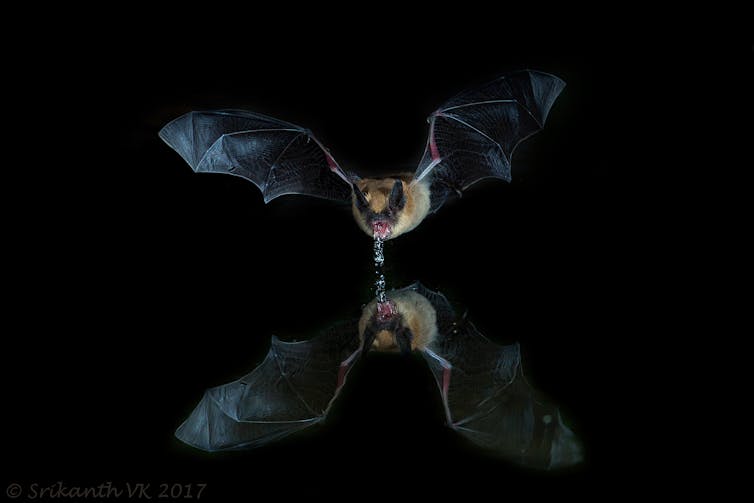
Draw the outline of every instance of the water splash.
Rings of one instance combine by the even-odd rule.
[[[376,297],[379,304],[387,302],[386,293],[386,283],[383,272],[384,258],[384,241],[375,235],[374,240],[374,261],[376,273],[375,289]]]

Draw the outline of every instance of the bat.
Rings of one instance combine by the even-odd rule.
[[[373,301],[363,308],[360,318],[343,322],[309,341],[286,344],[274,337],[266,359],[248,375],[234,382],[208,390],[196,408],[175,433],[179,439],[198,448],[211,451],[257,447],[321,422],[344,384],[349,371],[369,351],[420,354],[435,378],[444,406],[447,425],[474,444],[522,465],[546,469],[572,465],[582,460],[581,447],[574,434],[563,422],[557,408],[530,387],[523,375],[518,344],[500,346],[485,338],[464,316],[459,317],[443,294],[429,290],[418,282],[404,288],[388,292],[386,303]]]
[[[540,71],[524,70],[511,73],[477,88],[465,91],[450,99],[428,117],[429,133],[423,154],[415,172],[394,174],[380,178],[363,178],[340,167],[328,150],[308,129],[260,114],[241,110],[225,110],[190,112],[172,121],[161,129],[159,136],[183,158],[195,172],[224,173],[242,177],[254,183],[261,191],[266,202],[285,194],[301,194],[350,203],[356,223],[368,235],[382,240],[391,239],[414,229],[431,213],[436,212],[451,194],[461,195],[463,191],[481,179],[496,178],[511,182],[511,156],[519,143],[543,128],[551,107],[566,84],[557,77]]]

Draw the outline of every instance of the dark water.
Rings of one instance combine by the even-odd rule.
[[[647,357],[674,336],[641,318],[659,296],[646,266],[660,246],[642,239],[656,214],[643,189],[664,168],[645,148],[646,129],[667,130],[673,126],[649,111],[677,100],[678,84],[659,84],[685,50],[684,44],[656,45],[646,30],[591,27],[585,31],[559,17],[564,30],[551,36],[530,18],[455,11],[408,21],[390,9],[384,23],[312,21],[305,27],[287,29],[291,15],[255,16],[236,22],[233,13],[218,13],[217,34],[203,21],[138,14],[121,34],[115,26],[93,24],[78,47],[65,47],[66,33],[15,71],[26,90],[8,100],[23,107],[26,160],[9,164],[5,186],[7,324],[2,355],[6,388],[3,424],[6,434],[4,483],[39,484],[209,483],[203,498],[212,501],[267,499],[270,492],[301,501],[314,495],[347,500],[365,491],[392,499],[396,495],[469,499],[570,495],[611,497],[616,489],[641,488],[653,464],[672,465],[679,453],[664,452],[668,437],[685,438],[675,424],[659,428],[658,374],[647,369]],[[349,207],[289,195],[264,204],[256,187],[239,178],[196,174],[156,136],[162,124],[192,109],[246,108],[309,127],[343,167],[365,174],[416,164],[426,142],[426,118],[438,104],[469,86],[524,67],[558,74],[568,85],[550,113],[545,130],[523,143],[513,156],[513,183],[482,181],[406,235],[390,241],[384,273],[391,287],[418,279],[447,294],[487,337],[499,344],[520,343],[527,381],[559,404],[564,420],[584,445],[585,463],[559,473],[532,471],[478,450],[446,427],[433,376],[422,360],[374,356],[356,366],[324,426],[253,451],[208,455],[179,443],[172,434],[209,387],[229,382],[255,367],[265,357],[272,337],[306,339],[336,321],[355,317],[375,293],[372,241],[354,224]]]

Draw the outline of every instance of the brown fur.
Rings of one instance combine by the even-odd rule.
[[[394,337],[392,333],[386,330],[381,330],[376,336],[373,345],[374,349],[381,351],[385,351],[397,349],[395,342]]]
[[[423,296],[412,290],[388,292],[388,298],[395,303],[398,313],[403,318],[403,323],[409,327],[413,335],[411,346],[412,350],[425,348],[437,336],[437,326],[436,313],[430,302]],[[379,351],[397,352],[398,348],[393,334],[383,329],[377,335],[373,344],[372,349]],[[360,337],[363,342],[363,335],[368,322],[375,314],[378,302],[374,300],[365,307],[359,322],[359,331]]]
[[[394,177],[377,179],[371,178],[365,178],[356,182],[356,187],[364,193],[371,210],[378,213],[384,210],[387,206],[390,193],[396,180],[401,180],[406,198],[406,203],[404,208],[400,213],[392,228],[391,239],[396,237],[415,228],[428,215],[430,204],[430,195],[429,188],[426,182],[413,182],[413,174],[402,174]],[[353,214],[360,228],[370,236],[374,235],[373,231],[367,224],[365,219],[361,214],[356,205],[355,196],[353,196],[352,209]]]

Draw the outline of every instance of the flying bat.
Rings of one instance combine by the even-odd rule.
[[[519,344],[500,346],[485,338],[464,316],[459,317],[443,294],[426,289],[418,282],[405,288],[388,292],[386,303],[374,301],[364,307],[360,318],[342,322],[308,341],[285,342],[273,337],[271,347],[264,361],[247,375],[233,382],[207,390],[196,408],[175,433],[185,443],[207,451],[231,450],[258,447],[323,421],[344,384],[350,370],[369,351],[421,354],[435,378],[444,406],[447,425],[473,443],[523,465],[541,468],[555,468],[578,463],[582,458],[580,443],[563,422],[557,408],[531,388],[523,376]]]
[[[183,158],[195,172],[225,173],[242,177],[254,183],[262,192],[265,203],[284,194],[301,194],[351,203],[354,217],[360,228],[370,236],[384,240],[394,238],[416,228],[428,214],[436,212],[451,194],[458,194],[483,178],[496,178],[511,182],[511,156],[519,143],[543,128],[551,107],[566,84],[557,77],[540,71],[524,70],[511,73],[477,88],[465,91],[450,99],[428,117],[429,133],[423,155],[414,173],[399,173],[380,178],[363,178],[340,167],[328,150],[308,129],[257,113],[239,110],[194,111],[177,118],[162,128],[158,135]]]

